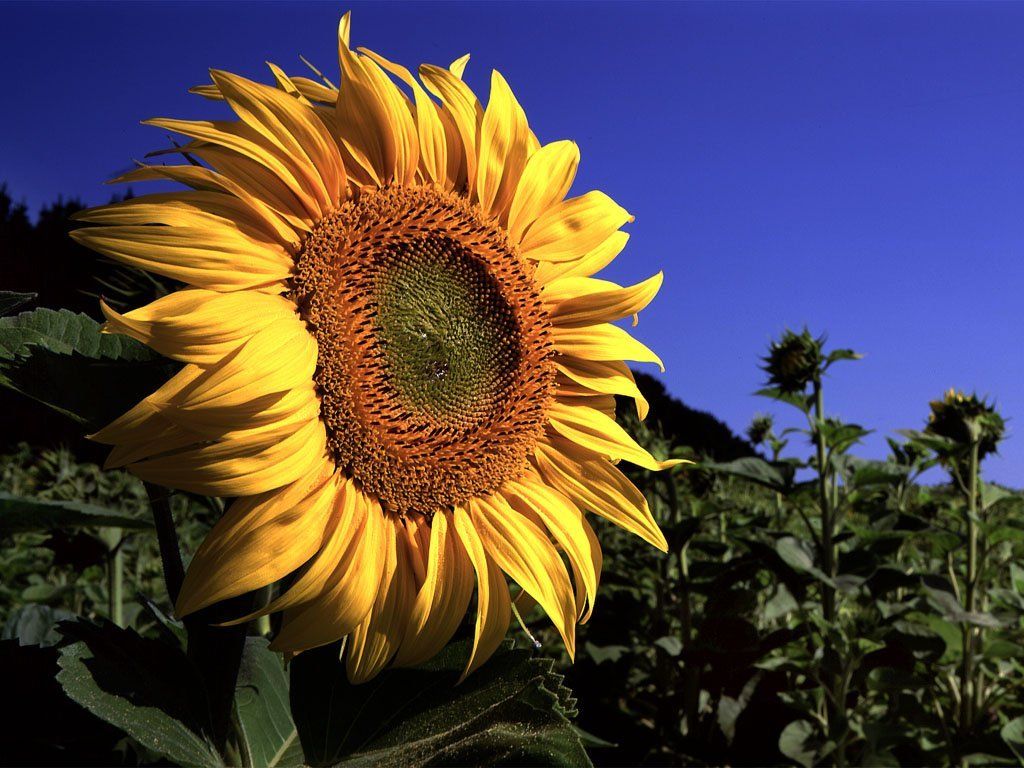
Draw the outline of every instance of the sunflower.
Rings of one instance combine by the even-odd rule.
[[[504,77],[494,71],[486,109],[461,78],[468,56],[445,68],[423,64],[418,77],[368,49],[350,50],[348,14],[338,30],[341,86],[288,75],[272,64],[273,87],[218,70],[195,92],[226,103],[238,119],[222,121],[151,120],[147,123],[189,137],[177,150],[189,164],[141,165],[119,181],[171,180],[190,190],[149,195],[89,210],[74,238],[104,255],[184,284],[184,288],[124,315],[103,304],[106,331],[128,335],[184,365],[165,385],[92,437],[113,447],[106,466],[127,468],[145,480],[185,491],[234,499],[193,557],[176,608],[179,617],[280,581],[279,595],[257,613],[284,612],[272,647],[293,654],[346,637],[346,667],[352,681],[366,681],[389,664],[416,665],[438,652],[455,633],[476,591],[475,637],[467,674],[492,654],[508,630],[512,600],[508,580],[519,586],[515,599],[541,605],[573,655],[576,622],[590,617],[598,586],[602,551],[584,512],[602,516],[667,551],[644,497],[615,465],[621,459],[654,471],[680,462],[657,461],[614,421],[614,395],[632,396],[641,419],[648,409],[624,360],[661,362],[614,322],[638,313],[657,294],[662,274],[628,288],[590,277],[623,250],[630,214],[598,190],[566,199],[580,156],[569,140],[540,145]]]

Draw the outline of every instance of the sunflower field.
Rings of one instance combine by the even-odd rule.
[[[176,183],[177,191],[120,195],[102,207],[55,204],[36,223],[0,188],[0,648],[8,701],[0,757],[4,765],[360,766],[505,765],[883,766],[1024,764],[1024,494],[986,481],[985,464],[1008,435],[994,401],[952,388],[907,416],[883,460],[857,455],[871,428],[835,418],[828,387],[862,356],[806,329],[781,331],[766,350],[749,350],[751,379],[765,403],[743,436],[679,401],[636,365],[661,363],[624,325],[656,299],[661,273],[625,287],[595,275],[627,250],[629,213],[600,190],[569,197],[581,156],[572,140],[540,144],[510,86],[494,71],[485,104],[461,78],[468,58],[412,70],[352,44],[348,14],[338,28],[340,88],[327,76],[292,76],[271,64],[269,85],[219,70],[193,92],[224,107],[226,120],[147,120],[179,137],[116,181]]]

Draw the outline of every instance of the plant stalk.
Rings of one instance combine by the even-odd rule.
[[[107,561],[108,597],[108,612],[110,620],[119,627],[124,627],[123,602],[123,581],[124,559],[122,547],[123,539],[123,532],[121,528],[113,528],[110,532],[110,540],[114,542],[110,555]]]
[[[210,737],[217,749],[225,756],[232,720],[235,687],[245,645],[246,625],[224,627],[215,625],[251,612],[255,604],[253,592],[208,607],[183,619],[187,634],[187,655],[197,667],[203,681],[209,709]],[[184,580],[184,572],[178,539],[169,502],[169,490],[146,482],[145,486],[154,517],[166,586],[172,605],[176,603]]]
[[[977,513],[977,497],[979,466],[979,444],[976,438],[972,443],[971,448],[967,495],[967,533],[968,543],[964,609],[969,613],[976,611],[979,574],[978,544],[979,532]],[[980,640],[981,630],[966,623],[963,628],[963,643],[961,681],[961,728],[964,733],[968,732],[974,724],[975,716],[975,692],[977,688],[976,673],[974,666],[975,648],[975,640]]]
[[[825,417],[823,389],[819,372],[813,380],[814,410],[814,437],[818,474],[818,486],[820,510],[822,571],[832,580],[836,575],[834,536],[834,514],[831,491],[829,487],[829,474],[826,465],[826,448],[824,432]],[[832,641],[827,631],[823,637],[825,668],[823,677],[828,689],[825,705],[825,712],[829,737],[835,739],[837,745],[835,755],[836,763],[839,767],[845,765],[844,746],[839,736],[833,732],[842,716],[841,686],[831,667],[837,655],[836,649],[832,647]],[[828,584],[822,584],[822,605],[824,621],[830,626],[836,623],[836,592],[834,587]]]
[[[177,535],[169,502],[170,493],[166,488],[145,482],[145,487],[149,500],[154,519],[165,582],[172,606],[176,603],[184,580],[184,572]]]

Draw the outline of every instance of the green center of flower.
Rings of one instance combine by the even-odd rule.
[[[471,252],[449,237],[424,237],[396,244],[386,251],[374,299],[377,306],[376,320],[384,362],[397,393],[414,411],[448,424],[475,423],[487,415],[513,378],[520,359],[518,322],[499,285]]]

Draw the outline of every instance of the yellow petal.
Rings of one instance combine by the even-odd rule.
[[[254,194],[244,185],[229,177],[207,168],[194,165],[168,166],[156,166],[144,165],[114,179],[109,183],[129,183],[152,180],[171,180],[191,187],[199,191],[224,193],[234,196],[247,207],[250,216],[257,218],[266,232],[293,251],[297,251],[301,243],[301,237],[287,215],[283,215]]]
[[[557,491],[527,475],[520,480],[506,483],[501,491],[515,510],[532,512],[552,535],[559,546],[567,555],[570,563],[584,587],[586,602],[577,599],[578,614],[582,615],[585,605],[593,606],[596,596],[599,575],[595,568],[597,561],[592,550],[592,541],[587,535],[582,513],[571,500]]]
[[[624,460],[653,471],[657,471],[682,464],[682,460],[659,461],[643,448],[620,426],[606,414],[592,408],[580,406],[568,406],[556,400],[548,409],[548,420],[554,431],[585,449],[612,460]]]
[[[296,314],[296,310],[291,301],[280,296],[252,292],[220,293],[199,288],[174,292],[145,306],[121,315],[101,301],[101,308],[107,320],[103,331],[128,335],[146,344],[161,354],[176,360],[204,365],[215,363],[239,347],[257,332],[272,324],[285,321]]]
[[[631,215],[602,192],[592,191],[581,196],[568,199],[548,209],[530,227],[520,245],[521,254],[533,260],[544,262],[561,262],[580,258],[600,245],[624,224],[632,219]]]
[[[296,99],[305,106],[312,107],[310,102],[297,87],[289,76],[279,67],[271,62],[266,62],[271,71],[277,84],[279,89]]]
[[[412,89],[415,101],[415,120],[419,146],[419,156],[420,170],[425,180],[442,185],[446,181],[448,167],[447,148],[447,141],[444,127],[435,105],[420,84],[405,67],[400,66],[365,48],[358,49],[385,70],[396,76]]]
[[[636,326],[636,314],[648,305],[658,292],[662,284],[663,273],[659,272],[655,276],[633,286],[606,290],[600,290],[565,299],[555,304],[549,311],[550,320],[554,325],[562,327],[579,327],[611,322],[633,315]]]
[[[358,550],[358,539],[365,528],[368,515],[381,512],[376,502],[364,496],[350,477],[345,477],[339,472],[336,477],[336,488],[335,501],[319,548],[297,575],[293,583],[262,610],[255,612],[253,616],[280,611],[309,603],[338,581],[338,576],[349,572]],[[386,548],[381,543],[381,553]]]
[[[644,495],[615,467],[602,459],[582,458],[571,442],[557,439],[538,442],[534,452],[534,463],[543,478],[554,487],[575,501],[580,508],[606,518],[626,530],[639,536],[662,551],[668,551],[668,545],[652,515]]]
[[[336,486],[332,478],[333,466],[325,462],[317,472],[286,487],[268,493],[236,500],[206,537],[190,563],[175,609],[179,618],[215,603],[249,592],[275,582],[305,563],[319,549],[336,494]]]
[[[266,446],[263,439],[254,445],[242,440],[230,440],[181,451],[132,464],[130,470],[143,480],[192,493],[226,497],[253,495],[284,486],[313,471],[325,460],[326,436],[322,423],[314,419],[283,439]]]
[[[263,138],[260,133],[247,124],[234,121],[192,121],[162,118],[143,121],[143,124],[155,126],[230,150],[262,166],[273,175],[275,186],[285,187],[301,203],[307,214],[315,220],[319,220],[326,212],[315,195],[306,190],[305,174],[296,165],[296,159],[282,152]],[[202,156],[202,152],[195,147],[188,150]],[[218,166],[218,170],[226,172],[224,168]]]
[[[585,360],[598,361],[629,360],[656,363],[663,372],[664,366],[656,354],[620,327],[608,324],[578,328],[572,327],[553,327],[552,336],[556,350],[565,355]]]
[[[405,546],[399,539],[395,521],[390,516],[384,519],[387,525],[384,575],[377,595],[369,614],[350,635],[346,647],[346,669],[350,681],[357,684],[369,680],[381,671],[397,651],[403,639],[414,598],[415,586]]]
[[[466,506],[489,556],[543,608],[561,635],[571,659],[575,651],[575,630],[576,610],[574,594],[564,565],[546,535],[533,523],[513,510],[501,495],[495,494],[488,498],[474,498],[469,500]]]
[[[350,14],[345,13],[339,28],[339,57],[343,79],[336,107],[336,116],[340,141],[362,173],[358,178],[363,183],[372,183],[378,186],[391,181],[402,184],[412,183],[418,163],[418,144],[415,127],[404,97],[375,63],[351,51],[348,45]]]
[[[271,169],[261,163],[231,149],[210,143],[190,144],[188,151],[214,167],[221,176],[227,178],[266,205],[298,232],[309,232],[320,219],[319,214],[310,212],[311,207]]]
[[[418,69],[425,88],[442,101],[460,140],[457,146],[448,141],[448,155],[450,159],[461,156],[460,166],[465,173],[466,179],[474,184],[476,178],[478,134],[484,111],[472,90],[453,72],[431,65],[424,64]]]
[[[363,515],[363,524],[327,580],[325,588],[311,600],[285,613],[281,629],[271,645],[274,650],[299,651],[330,643],[350,633],[366,619],[377,596],[384,570],[388,530],[379,506],[373,505]],[[357,494],[348,494],[360,503],[362,498]]]
[[[500,645],[506,634],[511,620],[511,604],[508,587],[503,572],[488,555],[468,513],[462,507],[456,507],[453,516],[453,524],[476,574],[477,590],[477,611],[472,652],[459,682],[486,661]]]
[[[323,84],[301,76],[290,77],[291,81],[302,95],[310,101],[319,104],[328,104],[333,106],[337,99],[339,93],[337,88],[329,87]]]
[[[475,184],[475,192],[479,207],[485,215],[504,221],[528,157],[529,143],[529,130],[525,114],[505,80],[497,71],[493,71],[489,101],[481,124]]]
[[[567,277],[585,277],[595,274],[613,261],[624,248],[629,238],[628,232],[616,231],[604,241],[580,258],[558,262],[547,261],[538,263],[536,268],[535,279],[540,285],[547,285],[560,278]]]
[[[304,189],[315,196],[324,212],[333,210],[343,198],[347,183],[345,170],[333,138],[311,108],[278,89],[260,84],[224,71],[211,70],[211,77],[240,119],[288,158],[305,183]]]
[[[508,233],[513,242],[518,243],[523,239],[523,235],[539,216],[556,204],[562,201],[568,192],[576,173],[580,158],[578,146],[572,141],[557,141],[544,146],[530,157],[520,178],[510,208],[508,220]]]
[[[470,58],[470,54],[467,53],[453,61],[449,66],[449,70],[453,75],[461,80],[464,76],[464,72]]]
[[[312,382],[317,360],[317,346],[300,319],[293,315],[267,326],[256,333],[237,350],[169,396],[167,392],[154,393],[149,399],[155,403],[163,403],[185,410],[203,410],[243,406],[277,393],[284,394]]]
[[[160,412],[161,408],[160,402],[173,399],[182,391],[189,387],[206,372],[203,368],[193,365],[184,365],[180,371],[162,385],[157,391],[140,402],[112,422],[88,437],[93,441],[112,445],[130,439],[136,431],[144,429],[144,425]]]
[[[625,363],[617,360],[607,361],[591,361],[564,356],[556,360],[555,366],[559,373],[578,384],[597,393],[628,396],[634,399],[638,416],[642,421],[647,417],[649,405],[637,386],[632,373]]]
[[[92,227],[77,229],[70,233],[71,237],[84,246],[127,264],[195,286],[220,291],[264,288],[279,292],[284,289],[283,282],[291,275],[292,261],[266,245],[259,245],[224,228],[151,226],[150,225]]]
[[[412,666],[431,658],[443,648],[459,626],[466,611],[473,589],[473,572],[464,548],[450,521],[450,512],[437,512],[430,522],[429,554],[424,581],[416,597],[402,645],[395,659],[397,665]]]

